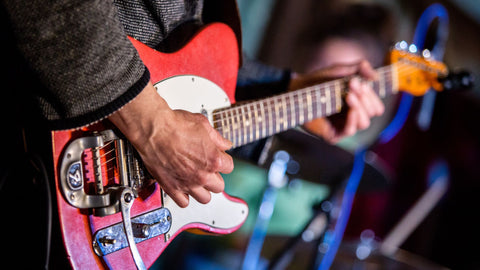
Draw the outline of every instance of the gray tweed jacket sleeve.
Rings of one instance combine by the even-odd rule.
[[[100,0],[60,0],[56,1],[34,0],[26,1],[2,0],[8,13],[17,41],[18,47],[29,65],[44,86],[41,91],[33,92],[46,119],[52,123],[53,129],[66,129],[78,127],[103,119],[133,99],[148,84],[149,74],[134,48],[128,39],[118,18],[117,10],[112,1]]]

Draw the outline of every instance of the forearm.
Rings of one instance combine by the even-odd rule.
[[[135,49],[128,40],[117,17],[116,10],[111,1],[58,1],[54,4],[48,1],[35,0],[29,1],[16,1],[4,0],[3,3],[8,13],[19,49],[30,68],[45,87],[46,91],[32,91],[42,111],[47,119],[52,121],[57,128],[72,128],[100,120],[116,110],[135,97],[145,86],[150,78]]]

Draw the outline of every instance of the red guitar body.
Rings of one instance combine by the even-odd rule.
[[[214,83],[224,90],[229,99],[233,103],[239,60],[239,56],[236,39],[233,32],[228,26],[218,23],[209,25],[196,34],[189,43],[177,52],[167,54],[156,51],[135,40],[131,40],[151,74],[151,80],[154,84],[174,76],[189,74],[205,78]],[[122,216],[120,212],[103,216],[94,216],[91,209],[81,209],[72,205],[67,198],[70,193],[62,192],[61,171],[61,164],[65,157],[65,148],[74,140],[98,130],[103,130],[111,126],[105,121],[78,130],[58,131],[52,132],[56,191],[60,221],[65,247],[72,265],[76,269],[99,269],[103,268],[120,269],[134,269],[135,265],[130,249],[127,247],[101,257],[95,253],[93,245],[95,233],[99,230],[115,224],[122,224]],[[145,266],[150,267],[174,238],[182,231],[189,229],[199,229],[210,233],[225,234],[233,232],[241,226],[246,217],[247,213],[241,222],[232,227],[226,228],[219,228],[203,222],[188,222],[182,225],[179,230],[160,235],[138,243],[137,247]],[[131,218],[141,215],[150,211],[164,207],[162,189],[155,183],[148,191],[136,198],[131,209]],[[247,205],[239,199],[222,194],[229,202]],[[91,179],[88,164],[83,164],[85,180]],[[172,220],[176,220],[176,213],[171,209]],[[109,174],[104,168],[101,173]],[[85,189],[90,185],[85,184]]]

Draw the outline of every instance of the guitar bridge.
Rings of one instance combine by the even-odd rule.
[[[130,143],[120,137],[112,130],[105,130],[105,131],[93,133],[92,136],[83,137],[73,140],[65,150],[60,168],[60,182],[61,190],[67,202],[73,206],[82,209],[92,209],[95,216],[106,216],[120,212],[119,195],[123,187],[129,187],[137,195],[140,190],[150,184],[152,178],[143,166],[138,155]]]

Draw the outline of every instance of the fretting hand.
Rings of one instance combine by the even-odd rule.
[[[348,93],[345,99],[347,106],[341,113],[324,118],[318,118],[304,124],[306,130],[318,136],[322,137],[330,143],[335,143],[344,137],[354,135],[357,131],[367,129],[370,125],[370,119],[376,116],[380,116],[385,110],[383,103],[366,80],[375,80],[378,75],[367,61],[363,61],[350,65],[337,65],[302,75],[295,76],[292,80],[289,88],[293,90],[334,79],[351,75],[358,74],[359,77],[355,77],[349,81],[348,86],[349,86]]]

